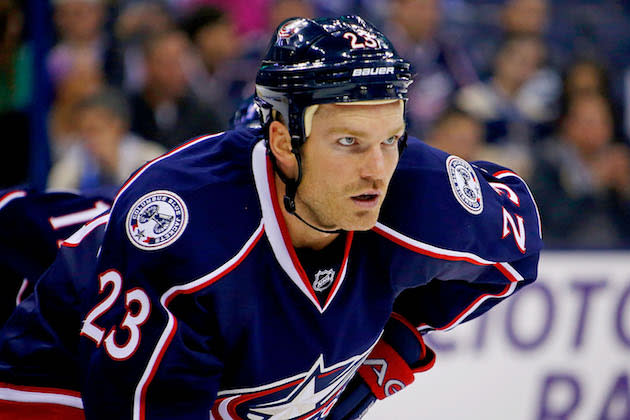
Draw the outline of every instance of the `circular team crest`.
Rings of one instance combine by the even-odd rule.
[[[483,211],[483,200],[481,188],[476,174],[474,170],[468,162],[456,156],[450,155],[446,161],[446,166],[452,190],[455,197],[464,208],[469,212],[476,215]]]
[[[171,244],[181,236],[188,222],[188,216],[187,209],[182,199],[174,193],[166,190],[159,190],[148,193],[136,201],[127,215],[126,224],[127,235],[132,243],[139,248],[147,250],[153,250],[163,248]]]
[[[304,19],[295,19],[287,22],[278,30],[278,37],[284,39],[289,38],[304,27],[309,23]]]

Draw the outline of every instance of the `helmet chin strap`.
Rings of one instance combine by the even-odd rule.
[[[296,212],[295,199],[298,187],[302,178],[302,168],[301,155],[296,141],[293,141],[292,152],[297,160],[298,172],[297,179],[290,179],[279,169],[274,158],[272,158],[276,172],[285,185],[285,193],[283,199],[284,206],[287,212],[293,215],[309,227],[320,232],[330,234],[341,233],[345,231],[343,229],[331,230],[322,229],[315,226],[308,222]]]

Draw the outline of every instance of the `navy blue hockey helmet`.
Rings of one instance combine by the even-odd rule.
[[[344,16],[337,18],[292,18],[283,22],[274,34],[267,52],[258,71],[256,79],[256,100],[260,108],[262,126],[266,128],[271,121],[278,118],[274,111],[280,114],[295,143],[294,147],[301,145],[307,137],[304,125],[304,114],[307,107],[317,104],[400,99],[406,101],[408,87],[412,81],[410,63],[400,57],[389,40],[375,27],[358,16]]]

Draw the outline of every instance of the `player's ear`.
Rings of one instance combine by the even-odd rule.
[[[287,176],[292,177],[297,176],[297,166],[294,154],[292,153],[291,136],[286,126],[282,123],[278,121],[272,121],[269,127],[269,143],[270,149],[274,156],[279,167]]]

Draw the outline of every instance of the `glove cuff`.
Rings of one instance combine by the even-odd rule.
[[[358,370],[359,374],[371,390],[374,395],[379,399],[383,399],[403,389],[414,380],[413,372],[401,356],[388,344],[381,340],[377,344],[372,351],[369,356]]]
[[[393,313],[387,325],[383,336],[376,345],[366,360],[359,369],[358,373],[378,399],[383,399],[401,390],[413,382],[415,373],[425,371],[431,368],[435,362],[435,353],[425,345],[422,337],[413,325],[399,314]]]

